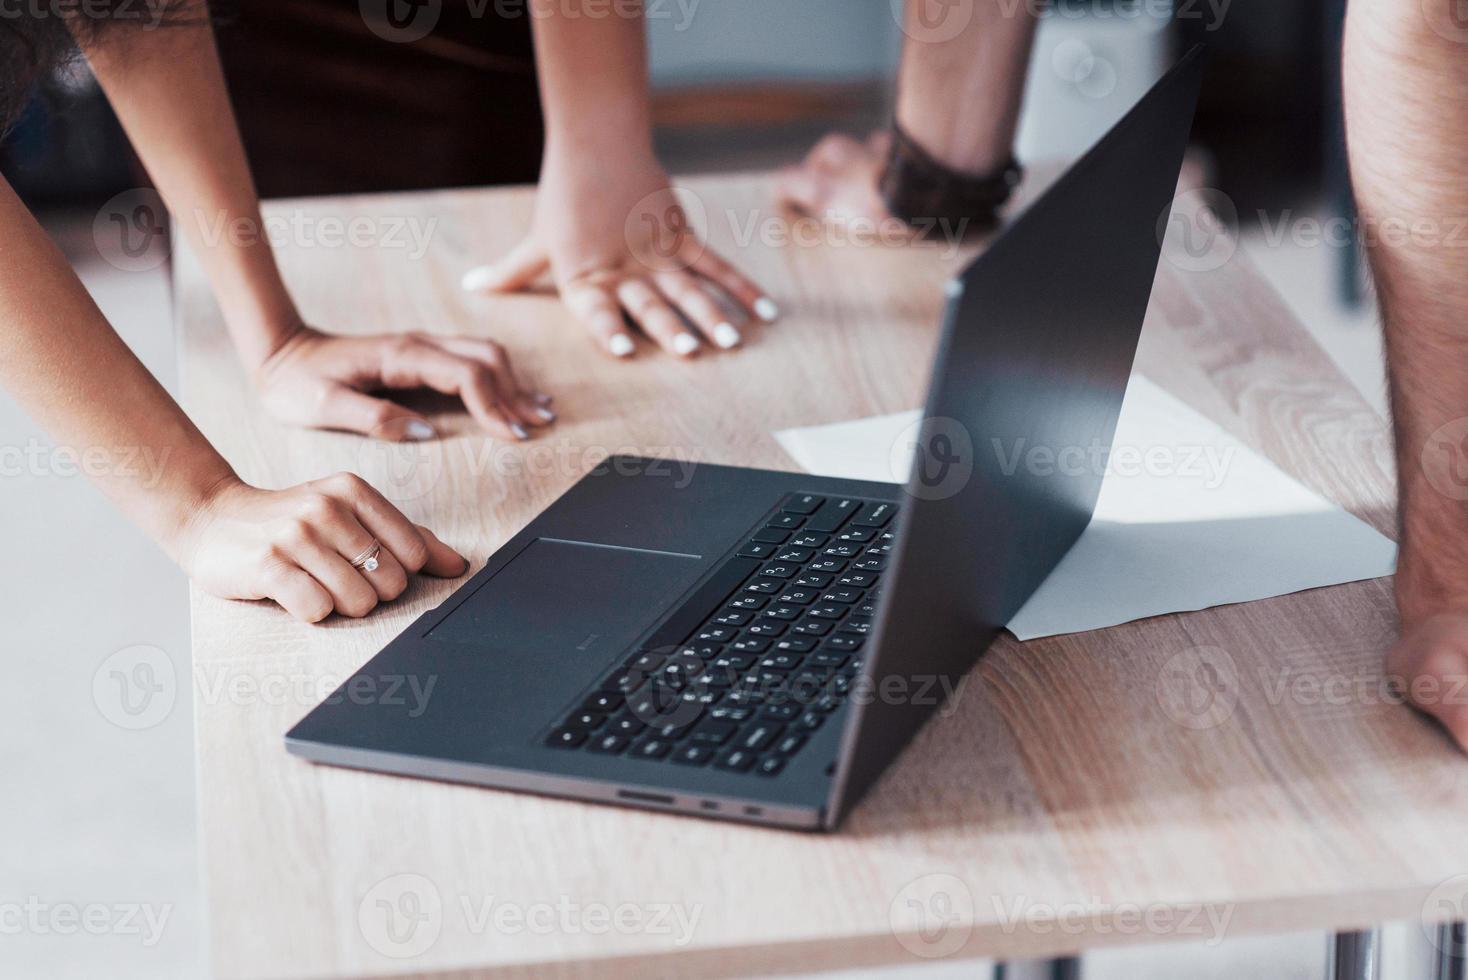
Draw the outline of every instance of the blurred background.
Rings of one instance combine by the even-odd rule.
[[[20,671],[0,688],[6,803],[0,812],[0,901],[144,903],[170,910],[160,941],[145,947],[136,937],[40,934],[0,935],[0,976],[198,977],[204,963],[194,819],[186,581],[146,539],[118,517],[84,479],[55,472],[5,473],[0,498],[11,547],[0,569],[8,660]],[[1070,0],[1043,9],[1016,151],[1023,163],[1072,160],[1113,123],[1191,41],[1207,40],[1215,59],[1198,118],[1193,159],[1201,179],[1233,201],[1243,245],[1314,335],[1373,404],[1385,407],[1379,332],[1354,249],[1279,231],[1351,214],[1341,139],[1337,56],[1344,0],[1173,0]],[[355,0],[235,0],[218,8],[221,47],[251,158],[266,196],[531,181],[538,156],[538,106],[525,31],[485,39],[453,0],[414,0],[438,18],[426,36],[372,44]],[[659,152],[672,173],[765,169],[797,161],[818,137],[834,129],[862,136],[888,119],[902,34],[890,0],[648,0],[666,13],[648,20]],[[47,80],[0,147],[0,169],[45,223],[113,323],[154,372],[172,388],[176,373],[166,262],[118,263],[105,242],[107,202],[147,182],[85,68],[75,66]],[[1101,953],[1086,959],[1086,977],[1320,977],[1324,935]],[[110,658],[140,644],[164,651],[174,676],[159,678],[169,708],[143,726],[122,724],[102,701]],[[45,436],[0,392],[0,450],[47,445]],[[1388,957],[1415,957],[1414,930],[1399,926],[1388,934]],[[903,976],[975,976],[972,964],[938,964]],[[418,152],[398,162],[384,149],[383,134]],[[462,140],[464,118],[475,119],[474,139]],[[87,596],[85,617],[76,614],[76,596]]]

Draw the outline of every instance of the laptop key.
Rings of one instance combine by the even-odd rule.
[[[729,704],[721,704],[710,709],[708,717],[715,720],[726,720],[731,722],[740,723],[745,721],[752,716],[754,708]]]
[[[740,610],[755,610],[762,609],[770,601],[762,595],[746,593],[730,601],[729,606]]]
[[[619,692],[599,691],[586,699],[582,706],[584,710],[595,712],[608,713],[614,711],[622,705],[624,698]]]
[[[878,572],[885,570],[886,562],[885,558],[875,557],[867,557],[854,562],[851,567],[859,571]]]
[[[738,746],[753,752],[761,751],[770,745],[783,732],[783,725],[767,722],[754,722],[739,736]]]
[[[820,727],[825,720],[825,716],[822,712],[814,710],[807,710],[796,723],[797,727],[806,731],[812,731]]]
[[[745,625],[752,617],[752,612],[736,609],[724,611],[714,618],[713,622],[718,625],[732,626],[736,627]]]
[[[869,634],[871,626],[871,620],[865,617],[854,616],[843,623],[840,629],[841,633],[854,634],[860,636],[865,636]]]
[[[851,526],[837,535],[838,540],[844,542],[865,543],[874,539],[878,534],[877,530],[872,528]]]
[[[831,557],[825,557],[818,561],[811,563],[810,569],[818,572],[835,574],[843,571],[847,564],[847,560]]]
[[[753,665],[757,658],[753,652],[730,652],[722,655],[714,661],[714,668],[722,671],[729,670],[746,670]]]
[[[792,653],[775,653],[762,658],[759,662],[760,669],[775,670],[790,670],[798,666],[804,658],[804,654]]]
[[[769,637],[778,637],[786,631],[787,625],[779,619],[772,619],[755,623],[747,627],[745,631],[746,636],[751,635]],[[772,610],[766,610],[765,616],[772,615]]]
[[[588,737],[586,731],[564,728],[558,728],[551,732],[545,743],[550,747],[575,748],[585,742]]]
[[[840,619],[847,613],[849,607],[836,603],[824,603],[807,609],[809,616],[821,619],[832,620]]]
[[[746,635],[741,637],[730,645],[730,649],[735,652],[755,654],[762,653],[769,648],[771,640],[763,637]]]
[[[863,636],[837,635],[831,637],[825,641],[824,646],[828,649],[835,651],[854,651],[859,649],[865,640]]]
[[[751,539],[755,542],[767,543],[778,545],[785,543],[790,536],[790,532],[782,529],[766,527],[754,533]]]
[[[807,494],[796,494],[782,504],[781,508],[782,512],[804,515],[810,515],[817,511],[825,502],[825,497]]]
[[[836,532],[860,506],[860,501],[848,497],[829,501],[819,513],[807,520],[805,529],[825,533]]]
[[[796,719],[803,711],[798,704],[787,702],[774,704],[768,704],[760,712],[762,718],[782,723]]]
[[[694,728],[690,733],[690,739],[695,743],[714,746],[722,745],[735,735],[738,728],[735,723],[724,720],[706,720]]]
[[[814,554],[814,550],[810,548],[792,547],[787,546],[779,549],[775,557],[775,561],[784,562],[803,563],[809,560]]]
[[[778,755],[783,756],[787,756],[794,753],[803,745],[806,739],[805,735],[797,733],[793,733],[785,736],[775,747],[773,751]]]
[[[608,724],[606,732],[630,737],[639,734],[647,726],[633,714],[626,712],[612,719]]]
[[[885,502],[879,503],[868,503],[864,505],[859,513],[852,520],[852,524],[856,526],[867,526],[875,528],[883,527],[889,522],[896,510],[896,505]]]
[[[829,539],[829,535],[808,531],[803,531],[795,535],[789,542],[789,546],[807,548],[817,548],[825,545]]]
[[[770,557],[777,550],[777,545],[758,541],[752,541],[745,544],[736,554],[740,557],[762,559]]]
[[[564,727],[590,732],[600,726],[605,719],[605,715],[595,711],[581,711],[575,713],[566,720]]]
[[[761,614],[763,618],[790,621],[798,618],[804,610],[801,606],[781,603],[767,608]]]
[[[779,773],[783,768],[785,764],[785,760],[777,756],[770,756],[761,760],[755,771],[764,776],[773,776]]]
[[[605,754],[617,754],[623,751],[629,743],[629,739],[625,735],[613,734],[603,734],[592,739],[587,747],[589,751]]]
[[[781,579],[790,579],[801,570],[797,564],[782,562],[766,564],[760,570],[759,574],[763,576]]]
[[[862,589],[838,588],[827,592],[820,597],[823,602],[830,603],[854,604],[860,600],[864,593]]]
[[[847,660],[849,655],[845,653],[823,651],[811,657],[810,663],[814,666],[833,668],[840,668]],[[828,640],[827,646],[831,645]]]
[[[866,588],[876,584],[879,575],[869,572],[853,571],[837,578],[838,585],[859,588]]]
[[[823,636],[830,631],[832,622],[818,619],[806,619],[792,627],[792,632],[808,636]]]
[[[736,748],[727,751],[718,757],[714,763],[715,767],[731,771],[742,772],[748,771],[753,765],[756,757],[755,753]]]
[[[767,527],[782,529],[794,529],[800,527],[804,522],[804,517],[798,514],[790,513],[780,513],[771,518],[767,523]]]
[[[783,652],[798,653],[805,653],[815,649],[816,641],[808,637],[786,637],[775,644],[775,649]]]
[[[671,751],[673,747],[672,741],[665,738],[652,737],[645,738],[633,746],[630,756],[638,758],[649,759],[660,759],[666,757]]]
[[[832,581],[833,576],[829,574],[808,571],[794,580],[794,585],[798,587],[806,587],[820,589],[827,587]]]
[[[696,744],[688,744],[678,749],[671,757],[672,761],[682,764],[700,766],[706,764],[713,756],[716,750],[706,745]]]
[[[773,578],[760,578],[751,583],[745,588],[745,592],[759,594],[772,594],[780,591],[784,584],[781,580]]]
[[[783,604],[791,603],[801,605],[812,603],[819,594],[819,590],[812,588],[790,588],[780,594],[777,601]]]
[[[625,665],[629,670],[648,672],[655,670],[662,665],[665,659],[665,653],[650,651],[643,651],[631,658]]]
[[[848,559],[861,555],[863,550],[861,544],[851,543],[839,543],[829,546],[824,550],[823,554],[827,556]]]

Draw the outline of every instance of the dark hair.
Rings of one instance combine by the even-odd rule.
[[[200,23],[208,21],[208,0],[24,0],[20,3],[0,3],[0,132],[6,131],[25,107],[38,82],[76,57],[82,49],[104,42],[105,35],[121,30],[144,30],[184,23]]]

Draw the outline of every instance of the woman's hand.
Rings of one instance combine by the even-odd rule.
[[[460,397],[472,417],[488,432],[505,439],[527,440],[530,429],[553,422],[549,396],[526,390],[515,377],[505,350],[492,340],[420,333],[368,336],[336,336],[301,325],[255,371],[254,378],[266,408],[278,419],[296,425],[352,431],[397,441],[433,439],[434,431],[422,414],[369,392],[391,389],[427,388]]]
[[[275,601],[298,620],[315,624],[334,611],[352,618],[363,617],[381,602],[395,599],[406,590],[408,575],[420,572],[441,577],[457,577],[466,571],[468,562],[426,528],[414,524],[365,481],[349,472],[280,491],[260,490],[231,478],[211,493],[186,532],[189,539],[178,552],[187,573],[204,590],[222,598]],[[370,553],[380,543],[375,570],[352,565],[353,560]]]
[[[604,349],[616,357],[630,357],[635,350],[627,319],[667,351],[686,358],[698,352],[706,341],[725,349],[737,346],[751,317],[771,323],[779,312],[761,288],[702,243],[676,198],[667,175],[652,157],[628,151],[629,160],[608,159],[605,153],[581,152],[548,156],[540,182],[532,231],[527,239],[496,263],[471,269],[462,279],[466,292],[508,292],[526,289],[549,269],[565,303]],[[590,171],[581,161],[594,161]]]

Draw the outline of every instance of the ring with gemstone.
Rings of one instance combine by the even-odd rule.
[[[377,570],[379,566],[379,555],[382,547],[378,540],[374,539],[371,546],[350,562],[352,567],[360,568],[369,573]]]

